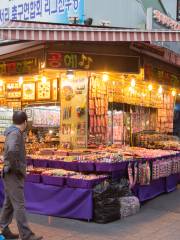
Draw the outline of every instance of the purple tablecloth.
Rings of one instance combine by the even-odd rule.
[[[168,192],[168,193],[176,190],[176,186],[177,188],[179,174],[175,174],[173,175],[172,175],[167,178],[166,179],[166,192]]]
[[[143,202],[151,199],[165,192],[166,190],[166,184],[165,178],[163,178],[156,180],[151,182],[151,183],[152,184],[143,186],[137,185],[135,186],[133,190],[134,194],[139,198],[140,202]]]
[[[76,189],[64,187],[59,187],[41,184],[32,183],[26,182],[25,190],[26,204],[27,210],[33,213],[51,216],[70,218],[78,219],[91,220],[93,216],[93,209],[92,190],[82,189]],[[1,207],[3,202],[3,187],[2,180],[0,180],[0,201]]]
[[[172,175],[166,178],[162,178],[157,180],[152,181],[150,185],[143,186],[137,185],[134,187],[133,191],[135,195],[139,198],[140,202],[143,202],[154,198],[158,196],[163,193],[168,193],[173,191],[176,190],[177,185],[178,181],[178,175]]]

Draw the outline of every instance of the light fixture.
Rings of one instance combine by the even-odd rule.
[[[41,80],[44,85],[47,81],[47,80],[46,76],[43,76]]]
[[[35,75],[34,78],[35,81],[37,82],[39,78],[38,75]]]
[[[175,97],[176,95],[176,90],[172,90],[172,96]]]
[[[148,90],[151,92],[153,88],[152,84],[149,84],[148,86]]]
[[[41,65],[41,69],[44,69],[45,67],[45,62],[42,62]]]
[[[24,79],[23,81],[23,77],[21,76],[20,76],[18,81],[20,86],[21,84],[22,86]]]
[[[74,78],[74,72],[72,70],[68,70],[66,74],[66,75],[69,80],[73,80]]]
[[[158,90],[158,93],[161,95],[163,93],[163,89],[161,85]]]
[[[53,130],[49,130],[49,134],[52,134],[53,132]]]
[[[134,78],[131,80],[131,86],[133,89],[136,85],[136,82]]]
[[[104,73],[102,77],[102,79],[105,83],[106,82],[110,79],[109,78],[108,74]]]
[[[4,83],[3,80],[0,80],[0,87],[2,87]]]

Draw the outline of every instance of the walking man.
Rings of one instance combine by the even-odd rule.
[[[25,209],[24,190],[24,184],[26,173],[26,156],[25,149],[24,132],[27,126],[27,116],[25,112],[20,111],[16,111],[13,115],[13,125],[6,130],[5,135],[6,137],[4,151],[4,166],[2,175],[4,184],[5,198],[4,204],[1,212],[0,221],[0,225],[2,229],[2,233],[6,239],[19,239],[19,236],[21,240],[40,240],[44,237],[37,237],[31,230],[28,225]],[[9,228],[13,218],[13,213],[16,219],[19,232],[19,234],[13,234]]]

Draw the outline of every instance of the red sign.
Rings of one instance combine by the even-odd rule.
[[[154,18],[159,24],[164,25],[168,28],[172,29],[173,30],[180,30],[180,23],[177,22],[173,19],[164,14],[157,10],[154,10],[153,12],[153,16]]]

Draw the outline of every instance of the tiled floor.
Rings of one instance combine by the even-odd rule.
[[[67,219],[53,218],[51,224],[48,223],[48,217],[33,215],[29,215],[30,224],[31,224],[33,231],[39,233],[37,234],[43,235],[45,240],[86,240],[84,239],[91,240],[133,240],[180,240],[180,189],[168,195],[163,195],[145,204],[141,209],[140,213],[135,216],[109,224],[103,225],[93,223],[89,223],[80,221]],[[13,224],[13,229],[16,229],[15,224]]]

